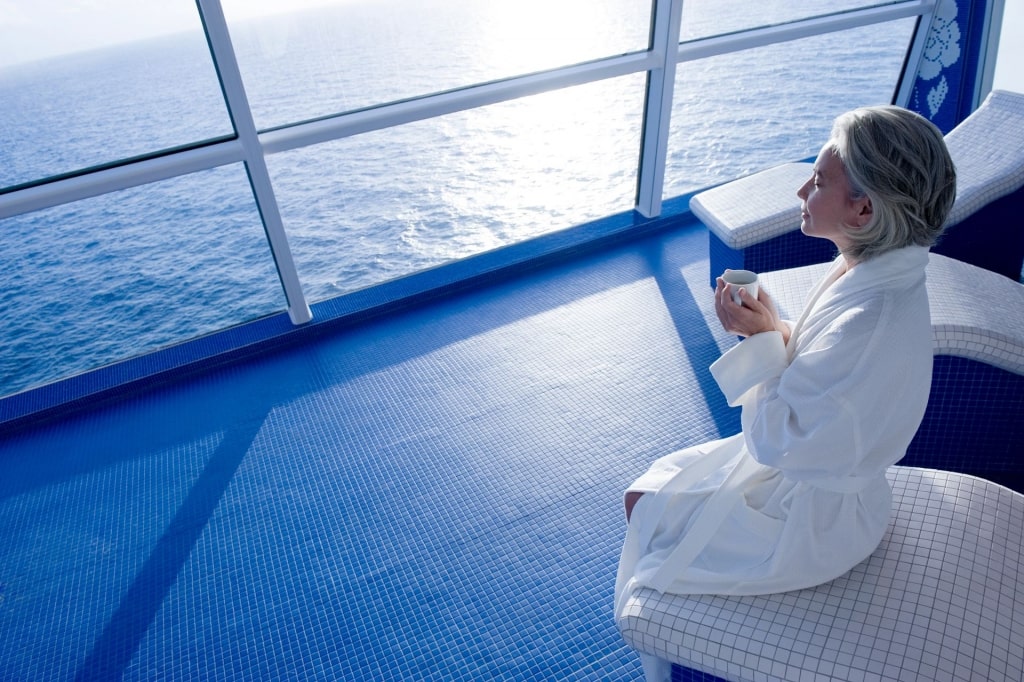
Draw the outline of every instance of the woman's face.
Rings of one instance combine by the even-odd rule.
[[[826,145],[819,154],[813,168],[813,175],[797,192],[798,197],[803,201],[801,231],[808,236],[830,239],[841,251],[850,243],[842,228],[863,226],[870,217],[870,200],[866,197],[859,199],[851,199],[852,188],[839,157]]]

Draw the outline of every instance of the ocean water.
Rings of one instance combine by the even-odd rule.
[[[268,164],[304,290],[311,302],[325,299],[537,235],[633,208],[645,78],[633,75],[269,156]],[[285,303],[244,171],[240,165],[224,167],[0,221],[0,325],[5,351],[0,357],[0,395],[5,395],[282,310]],[[563,0],[565,13],[550,20],[552,35],[537,37],[536,24],[508,28],[514,16],[483,12],[497,3],[409,3],[403,25],[391,25],[359,3],[231,26],[257,127],[267,127],[642,47],[647,40],[646,0],[604,0],[598,3]],[[665,193],[666,198],[790,160],[812,156],[826,137],[833,117],[847,108],[889,101],[912,27],[912,19],[679,65]],[[0,70],[0,188],[230,133],[231,128],[202,34],[193,32]],[[684,38],[834,9],[835,2],[758,3],[766,17],[753,15],[748,2],[687,2]],[[549,50],[560,38],[572,44],[570,53]],[[593,22],[577,27],[572,21],[583,13]]]

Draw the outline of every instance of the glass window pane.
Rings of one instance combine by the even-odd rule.
[[[0,221],[0,248],[4,255],[4,267],[0,272],[0,325],[9,341],[0,357],[0,396],[150,351],[285,308],[285,301],[245,172],[239,165],[189,175]]]
[[[0,26],[0,127],[4,142],[0,149],[0,188],[233,133],[195,4],[184,0],[164,3],[19,3],[19,20]],[[174,29],[175,35],[155,35]]]
[[[518,0],[514,3],[471,0],[377,0],[373,2],[339,2],[271,17],[251,18],[252,8],[246,0],[227,0],[224,5],[257,127],[264,128],[633,51],[648,48],[651,0]]]
[[[665,197],[675,196],[789,161],[813,157],[828,138],[834,117],[860,105],[890,104],[916,20],[910,18],[678,64],[667,165]]]
[[[1002,89],[1024,94],[1024,71],[1020,67],[1024,62],[1024,2],[1007,2],[1004,7],[1003,19],[999,34],[998,51],[994,74],[993,89]]]
[[[268,162],[293,252],[307,298],[320,300],[504,245],[633,208],[644,88],[644,74],[634,75],[554,92],[270,156]]]
[[[684,41],[715,36],[752,28],[775,25],[818,16],[842,12],[848,10],[893,4],[889,1],[867,0],[801,0],[797,3],[790,0],[766,0],[755,2],[747,0],[684,0],[680,40]]]

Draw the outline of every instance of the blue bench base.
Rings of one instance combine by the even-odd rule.
[[[745,269],[760,273],[830,261],[837,256],[836,248],[830,241],[806,236],[800,230],[794,230],[742,249],[734,249],[726,245],[717,235],[709,231],[709,249],[710,283],[714,288],[716,278],[726,269]]]
[[[1024,376],[974,360],[955,356],[939,355],[934,358],[932,388],[926,413],[917,434],[899,465],[934,468],[968,474],[996,482],[1024,494],[1024,459],[1020,455],[1024,439]]]
[[[1024,187],[989,203],[961,222],[949,228],[931,251],[1005,275],[1015,281],[1023,281],[1022,272],[1024,265],[1024,230],[1020,226],[1021,207],[1024,203]]]

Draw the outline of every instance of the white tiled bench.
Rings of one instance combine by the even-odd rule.
[[[809,162],[783,164],[699,193],[692,198],[689,205],[694,214],[704,222],[708,229],[728,247],[739,250],[793,230],[800,223],[800,201],[795,192],[811,177],[813,164]]]
[[[1024,496],[986,478],[1024,479],[1024,286],[992,271],[932,253],[926,271],[933,330],[935,362],[932,391],[924,422],[906,457],[888,471],[894,494],[893,522],[882,544],[870,558],[839,579],[813,589],[755,597],[662,595],[649,589],[636,592],[618,624],[626,641],[636,649],[678,665],[675,679],[708,681],[706,674],[729,680],[921,680],[1023,680],[1024,671]],[[805,296],[829,267],[826,263],[761,274],[761,282],[772,294],[784,318],[795,319],[803,308]]]
[[[901,463],[975,474],[1000,480],[1011,476],[1024,481],[1024,336],[1024,285],[985,269],[932,252],[926,271],[935,355],[931,395],[922,426]],[[807,293],[828,269],[827,263],[760,274],[761,283],[772,295],[785,319],[797,319]]]
[[[959,356],[980,361],[1024,376],[1024,286],[984,269],[932,252],[926,270],[927,284],[934,339],[934,354]],[[795,320],[803,309],[805,298],[813,287],[828,271],[829,262],[761,274],[759,280],[771,293],[782,317]]]
[[[1024,229],[1020,218],[1024,199],[1024,94],[997,90],[991,92],[979,108],[946,135],[946,141],[958,173],[957,198],[947,222],[947,233],[933,250],[1001,273],[1016,280],[1020,279],[1024,249]]]
[[[1024,528],[1024,496],[989,481],[962,474],[895,465],[887,473],[894,492],[893,519],[885,538],[871,557],[840,578],[812,589],[752,597],[663,594],[643,588],[631,596],[617,625],[629,646],[680,666],[675,679],[707,680],[706,674],[729,680],[762,681],[887,680],[897,682],[948,680],[1024,680],[1024,594],[1021,563]]]
[[[1010,193],[1024,185],[1024,93],[996,90],[991,92],[979,108],[946,135],[945,139],[958,171],[957,200],[947,221],[947,225],[956,225],[986,205]]]
[[[1020,226],[1020,215],[1024,206],[1024,94],[1000,90],[991,92],[981,106],[945,136],[958,173],[957,199],[947,222],[947,233],[933,250],[1019,280],[1024,262],[1024,230]],[[771,271],[830,260],[836,250],[827,240],[809,238],[800,233],[800,202],[795,193],[811,174],[811,163],[788,163],[696,194],[690,201],[690,209],[709,229],[709,252],[712,280],[726,268]]]
[[[711,281],[725,269],[746,269],[763,272],[830,260],[835,254],[835,247],[826,240],[808,238],[800,232],[800,201],[795,192],[811,177],[813,163],[799,162],[780,165],[699,193],[690,200],[689,208],[708,228]]]

